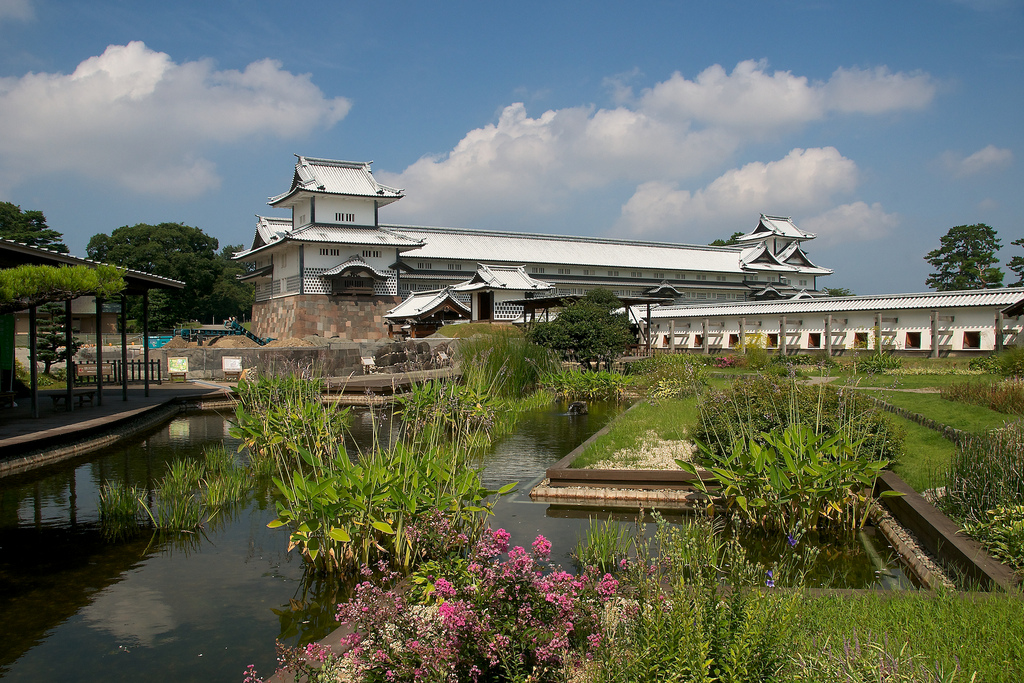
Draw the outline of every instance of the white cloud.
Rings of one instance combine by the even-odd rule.
[[[942,163],[948,172],[955,177],[960,178],[990,171],[1000,170],[1009,167],[1013,160],[1013,154],[1011,150],[1003,148],[998,148],[991,144],[965,157],[950,151],[945,152],[942,156]]]
[[[743,61],[730,72],[715,64],[689,80],[678,73],[635,96],[629,84],[638,74],[628,73],[605,80],[617,105],[611,108],[579,107],[547,111],[531,118],[522,102],[506,106],[497,122],[471,131],[447,154],[422,158],[400,173],[377,173],[383,181],[407,189],[407,198],[388,210],[388,220],[413,220],[462,224],[513,209],[519,212],[547,213],[560,207],[567,196],[616,184],[675,183],[723,168],[743,146],[767,136],[793,130],[831,115],[874,114],[919,108],[931,102],[937,88],[928,74],[893,72],[884,67],[871,70],[837,68],[828,82],[815,82],[787,71],[770,72],[764,62]]]
[[[13,20],[28,21],[35,18],[34,9],[30,0],[0,0],[0,22],[7,20]]]
[[[844,157],[833,147],[810,149],[795,149],[782,159],[768,163],[754,162],[725,173],[705,187],[692,192],[665,181],[651,181],[640,185],[632,197],[623,205],[617,231],[650,237],[681,239],[676,230],[687,229],[685,241],[702,241],[705,237],[718,235],[729,226],[743,225],[759,213],[781,213],[788,215],[795,211],[825,206],[835,194],[851,192],[857,185],[857,167],[853,161]]]
[[[173,197],[196,196],[219,182],[214,165],[202,156],[214,146],[235,143],[261,135],[295,139],[318,127],[329,127],[346,116],[351,104],[344,98],[327,99],[307,75],[292,75],[271,59],[253,62],[243,70],[216,70],[210,60],[176,63],[167,54],[151,50],[139,41],[124,46],[110,45],[103,54],[84,60],[72,74],[29,74],[19,78],[0,79],[0,156],[0,173],[16,182],[41,173],[63,170],[101,179],[111,179],[134,191]]]
[[[874,240],[890,235],[900,223],[899,216],[893,213],[886,213],[878,202],[870,205],[862,201],[837,206],[814,217],[802,219],[799,225],[803,229],[817,234],[816,246],[827,247],[845,243]]]

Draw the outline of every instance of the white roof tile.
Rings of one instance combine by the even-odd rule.
[[[446,301],[452,304],[468,316],[472,313],[470,307],[456,299],[451,293],[449,288],[430,292],[423,292],[411,295],[394,308],[387,312],[384,317],[390,319],[402,319],[415,318],[426,312],[430,311]]]
[[[287,192],[269,199],[270,205],[278,205],[301,191],[325,194],[336,194],[377,199],[382,206],[397,200],[404,196],[403,190],[386,186],[376,182],[372,175],[370,168],[371,162],[355,162],[298,156],[291,185]]]
[[[452,287],[453,291],[463,292],[485,289],[495,289],[517,291],[530,291],[549,290],[553,288],[551,284],[533,278],[526,273],[524,267],[515,267],[480,264],[476,273],[468,280]]]

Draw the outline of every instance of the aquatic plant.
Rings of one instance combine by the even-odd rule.
[[[558,372],[546,374],[540,380],[541,385],[552,390],[559,399],[567,401],[588,401],[605,400],[618,401],[624,398],[627,387],[632,383],[629,377],[616,373],[604,371],[584,371],[575,367]]]
[[[598,521],[591,517],[585,536],[578,539],[574,550],[571,554],[579,569],[593,567],[603,572],[616,572],[622,562],[628,559],[635,540],[629,529],[610,518]]]
[[[104,537],[110,541],[117,541],[130,538],[138,534],[140,529],[139,525],[143,515],[142,501],[145,491],[135,487],[106,483],[101,486],[99,493],[99,507],[101,526]]]
[[[982,520],[966,522],[963,526],[965,532],[980,542],[994,556],[1020,571],[1024,571],[1024,505],[1015,505],[987,510]]]
[[[946,512],[956,519],[976,524],[987,522],[988,511],[1019,505],[1024,498],[1024,421],[1018,421],[1004,428],[987,434],[973,435],[958,444],[945,475],[945,494],[940,500],[940,504]]]
[[[460,340],[457,348],[456,359],[462,372],[464,384],[478,394],[501,398],[519,397],[526,395],[535,389],[543,376],[558,369],[557,359],[549,349],[531,342],[516,328],[495,327],[491,332]]]

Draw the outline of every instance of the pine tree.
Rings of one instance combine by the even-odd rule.
[[[1024,286],[1024,257],[1020,256],[1013,256],[1007,264],[1007,268],[1017,276],[1017,281],[1010,284],[1009,286]],[[1012,245],[1024,247],[1024,237],[1011,242]]]
[[[66,319],[64,306],[56,303],[51,303],[40,306],[39,311],[48,317],[39,319],[37,326],[37,358],[44,363],[44,373],[49,374],[52,364],[56,362],[67,362],[69,355],[66,346]],[[70,358],[73,358],[82,345],[81,341],[73,337]]]
[[[941,247],[926,254],[925,260],[938,270],[926,278],[926,285],[938,291],[965,290],[1001,287],[1004,276],[1003,270],[995,266],[998,260],[996,256],[1001,244],[995,229],[985,224],[954,226],[940,240]]]

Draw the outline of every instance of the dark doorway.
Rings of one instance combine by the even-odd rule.
[[[481,320],[493,320],[493,292],[480,292],[478,296],[478,318]]]

